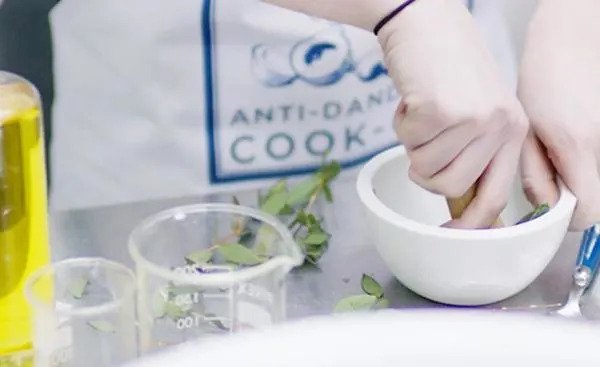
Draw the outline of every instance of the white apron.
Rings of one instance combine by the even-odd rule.
[[[285,10],[253,0],[62,0],[51,13],[55,75],[55,101],[53,113],[52,172],[51,206],[55,209],[68,209],[255,187],[282,176],[302,175],[317,168],[324,154],[339,161],[347,168],[356,167],[378,152],[396,143],[392,125],[392,116],[399,98],[386,74],[378,44],[371,33]],[[515,80],[513,55],[494,0],[474,2],[473,11],[496,56],[505,69],[509,80]]]

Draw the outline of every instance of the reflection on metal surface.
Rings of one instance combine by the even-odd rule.
[[[354,188],[353,178],[338,182],[333,193],[344,200],[337,200],[324,214],[328,227],[332,232],[332,240],[330,248],[317,267],[305,266],[293,271],[288,278],[288,318],[294,318],[331,313],[334,306],[341,298],[354,294],[360,285],[360,277],[363,272],[370,273],[380,280],[385,289],[385,293],[393,308],[424,308],[445,306],[420,297],[400,284],[387,269],[367,236],[366,226]],[[192,197],[134,203],[91,209],[60,212],[52,214],[54,251],[57,257],[92,255],[106,256],[129,264],[133,263],[124,249],[129,232],[140,220],[155,212],[178,205],[202,202],[230,202],[231,194]],[[518,308],[534,310],[560,306],[569,292],[572,270],[576,255],[580,234],[569,234],[555,257],[544,272],[524,291],[513,297],[484,308],[513,310]],[[252,201],[256,196],[256,191],[239,193],[240,201],[245,197]]]

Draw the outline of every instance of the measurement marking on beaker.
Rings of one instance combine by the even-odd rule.
[[[187,329],[200,326],[202,323],[216,321],[222,322],[229,321],[229,319],[224,317],[208,317],[198,313],[194,312],[189,315],[178,319],[177,319],[176,323],[178,329]]]

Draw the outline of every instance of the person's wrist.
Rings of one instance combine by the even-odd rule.
[[[468,12],[461,0],[416,0],[402,11],[389,20],[380,30],[377,36],[384,52],[396,43],[393,39],[399,35],[409,37],[418,35],[413,34],[415,27],[428,27],[443,28],[447,26],[459,26],[456,24],[449,24],[458,21],[465,21],[465,16]],[[396,5],[393,11],[399,4],[396,0]]]
[[[373,29],[373,33],[377,36],[382,28],[395,17],[397,16],[414,2],[417,0],[403,0],[397,7],[388,13],[379,20]]]
[[[531,21],[533,23],[542,21],[552,23],[555,27],[564,23],[581,24],[599,24],[598,19],[600,16],[600,1],[596,0],[572,0],[568,1],[560,0],[538,0],[537,6]]]
[[[581,51],[590,47],[594,50],[600,42],[600,1],[596,0],[575,0],[571,1],[545,0],[540,0],[534,14],[529,23],[526,36],[525,51],[531,48],[538,50],[542,45],[542,48],[554,49],[564,46],[572,52]],[[563,52],[567,52],[563,47]]]
[[[369,31],[372,31],[377,22],[396,7],[398,6],[400,0],[261,0],[267,3],[307,14],[341,23],[349,24]]]
[[[399,6],[400,2],[399,0],[378,0],[374,1],[362,1],[361,4],[363,4],[367,7],[364,10],[363,14],[368,14],[368,22],[366,22],[364,28],[368,30],[372,31],[379,22],[392,11]]]

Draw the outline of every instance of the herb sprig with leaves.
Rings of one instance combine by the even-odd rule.
[[[294,185],[289,186],[287,180],[280,180],[270,187],[264,196],[259,195],[258,204],[260,210],[277,217],[285,222],[305,255],[305,261],[316,264],[326,251],[331,235],[322,227],[322,219],[313,211],[313,207],[321,196],[328,202],[333,202],[333,195],[330,185],[342,169],[337,161],[333,161],[328,163],[324,163],[313,175]],[[270,227],[259,225],[258,221],[238,216],[231,224],[231,233],[224,238],[217,240],[211,247],[190,253],[185,258],[186,264],[200,267],[221,262],[237,265],[250,266],[260,264],[272,256],[272,243],[276,239],[276,235]],[[237,198],[233,196],[233,204],[241,204]]]
[[[288,185],[287,180],[280,180],[270,187],[264,196],[258,195],[258,206],[261,210],[278,218],[287,224],[294,238],[304,253],[306,262],[316,264],[326,251],[331,235],[323,228],[322,219],[313,210],[315,203],[322,197],[329,202],[334,201],[330,185],[341,170],[339,163],[333,161],[324,164],[311,176],[294,185]],[[235,216],[230,226],[230,232],[223,237],[213,241],[210,247],[189,253],[184,258],[186,264],[195,272],[205,273],[218,270],[218,264],[224,264],[244,267],[257,265],[267,260],[275,254],[274,244],[279,236],[269,225],[263,225],[257,220],[241,216]],[[202,309],[203,297],[203,290],[170,283],[166,289],[159,290],[153,301],[154,319],[162,319],[166,317],[176,322],[183,317],[188,317],[191,312],[201,315],[208,316]],[[227,329],[218,321],[209,321],[219,329]],[[233,203],[240,206],[240,201],[234,195]]]
[[[265,197],[259,197],[259,203],[260,209],[289,223],[288,227],[305,255],[305,261],[316,264],[327,250],[331,235],[322,227],[322,219],[313,210],[313,206],[321,196],[328,202],[333,202],[333,196],[330,184],[340,172],[341,168],[338,162],[333,161],[325,164],[310,177],[289,188],[286,180],[281,180],[269,189]]]

